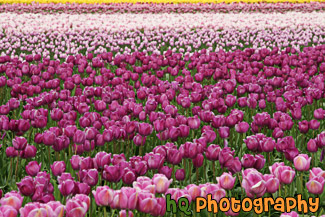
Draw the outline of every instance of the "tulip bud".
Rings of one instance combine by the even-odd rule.
[[[324,189],[325,179],[323,177],[319,176],[317,177],[315,177],[310,180],[306,183],[306,186],[309,192],[313,194],[321,195],[323,193]]]
[[[90,157],[84,157],[86,158],[82,158],[80,161],[80,170],[82,170],[93,169],[94,167],[94,162],[92,158]]]
[[[144,136],[139,135],[141,134],[136,134],[138,135],[134,136],[133,141],[136,146],[144,146],[146,141],[146,137]]]
[[[190,128],[191,129],[198,129],[200,126],[200,119],[196,116],[194,117],[189,117],[187,121],[188,121],[188,125]]]
[[[306,134],[309,130],[309,125],[308,121],[304,120],[300,122],[299,123],[299,127],[298,127],[300,132]]]
[[[164,175],[169,179],[171,178],[173,172],[172,168],[171,168],[167,166],[164,166],[160,168],[158,172]]]
[[[39,171],[40,171],[42,163],[38,164],[38,162],[36,161],[30,161],[26,166],[25,168],[26,172],[28,175],[33,177],[36,176]]]
[[[185,178],[185,170],[183,169],[178,169],[177,171],[176,169],[175,176],[176,180],[181,181],[183,181]]]
[[[61,175],[61,174],[65,172],[66,166],[64,161],[55,161],[51,166],[51,170],[54,176],[56,176],[56,177]]]
[[[181,152],[179,150],[175,149],[168,149],[167,152],[167,162],[168,162],[174,165],[177,165],[181,163],[183,157]]]
[[[84,183],[75,182],[76,186],[76,192],[74,193],[79,194],[89,195],[89,194],[91,190],[90,186],[88,184]]]
[[[7,157],[12,158],[18,156],[19,152],[13,147],[7,147],[6,149],[6,153]]]
[[[314,118],[318,120],[323,120],[325,116],[325,110],[324,110],[321,108],[314,110]]]
[[[272,152],[274,150],[276,143],[272,138],[268,137],[269,138],[266,138],[262,141],[261,148],[263,152]]]
[[[309,152],[313,152],[314,153],[318,151],[318,148],[317,143],[315,139],[310,139],[307,144],[307,149]]]
[[[45,131],[43,134],[43,141],[44,145],[49,146],[50,146],[54,145],[56,137],[55,133],[51,131]]]

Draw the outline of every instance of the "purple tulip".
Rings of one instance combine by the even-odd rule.
[[[117,166],[109,166],[105,165],[104,168],[103,175],[103,179],[104,179],[109,182],[113,182],[115,183],[119,182],[122,177],[122,175],[119,167]]]
[[[21,181],[22,182],[17,183],[17,187],[18,187],[20,193],[25,196],[31,196],[33,195],[35,191],[34,180],[32,177],[28,176],[24,177]]]
[[[253,168],[256,160],[254,156],[250,154],[244,154],[244,155],[241,160],[242,166],[245,168]]]
[[[89,185],[90,186],[95,186],[97,184],[98,180],[98,171],[95,169],[88,169],[90,170],[85,170],[79,171],[79,174],[80,178],[82,181],[83,182]]]
[[[245,133],[247,132],[249,128],[249,124],[245,122],[241,122],[235,125],[236,132],[241,133]]]
[[[178,169],[177,171],[176,169],[175,176],[176,180],[181,181],[183,181],[185,178],[185,174],[186,176],[185,171],[184,169]]]
[[[51,170],[54,176],[56,176],[56,177],[61,175],[61,174],[65,172],[66,166],[64,161],[55,161],[51,166]]]
[[[15,149],[19,151],[24,150],[27,145],[27,140],[23,137],[15,137],[12,141],[13,146]]]
[[[229,137],[230,132],[229,127],[220,127],[218,130],[218,132],[220,136],[220,137],[224,139]]]
[[[73,142],[77,144],[83,144],[85,142],[86,136],[84,132],[80,130],[76,130],[76,131],[73,136]]]
[[[111,153],[107,154],[106,152],[99,152],[99,154],[98,152],[93,160],[94,164],[94,165],[96,169],[103,169],[105,165],[109,165],[111,162]]]
[[[31,161],[26,165],[25,170],[26,168],[26,172],[28,175],[33,177],[36,176],[39,171],[40,171],[42,163],[37,164],[39,163],[36,161]]]

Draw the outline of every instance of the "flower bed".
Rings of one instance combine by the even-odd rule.
[[[222,8],[236,13],[216,13],[221,7],[204,5],[206,9],[191,5],[178,5],[168,13],[166,8],[157,5],[157,11],[148,13],[135,13],[144,10],[147,4],[129,5],[38,5],[0,5],[0,96],[0,216],[54,216],[184,216],[192,210],[195,216],[212,216],[211,210],[196,202],[209,198],[220,204],[217,216],[298,216],[297,212],[312,216],[324,216],[325,152],[325,47],[324,43],[325,17],[322,4],[311,3],[309,9],[293,8],[282,13],[287,4],[273,6],[276,13],[267,5],[260,4],[262,14],[249,5],[243,6],[245,12],[240,12],[242,4]],[[293,201],[291,197],[295,197],[294,202],[305,200],[306,204],[301,210],[289,203],[284,206],[258,206],[257,201]],[[223,205],[235,202],[228,197],[254,204],[254,211],[244,207],[238,213],[232,209],[224,210]],[[175,207],[188,203],[184,213]],[[112,13],[108,7],[126,11]],[[87,9],[96,11],[95,14],[82,12]],[[188,9],[191,13],[173,13]],[[263,208],[260,213],[256,207]]]

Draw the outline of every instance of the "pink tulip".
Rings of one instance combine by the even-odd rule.
[[[114,194],[114,191],[107,186],[101,186],[97,187],[96,191],[92,191],[93,194],[97,205],[100,206],[108,206],[112,203]]]
[[[143,136],[147,136],[151,134],[153,129],[152,127],[153,126],[147,123],[140,123],[139,126],[139,134]]]
[[[234,177],[229,173],[225,173],[225,172],[219,177],[217,177],[217,180],[221,187],[227,190],[231,190],[234,186],[236,179],[236,177]]]
[[[0,199],[0,203],[2,206],[6,206],[7,205],[12,207],[16,210],[18,211],[21,207],[22,206],[23,198],[20,194],[15,191],[12,191],[7,193]]]
[[[288,184],[292,183],[293,180],[295,176],[295,172],[292,168],[288,166],[284,166],[284,164],[282,163],[274,163],[270,169],[271,173],[277,178],[278,178],[281,184]]]
[[[4,205],[0,207],[0,216],[7,217],[16,217],[18,214],[17,210],[11,206],[9,205]]]
[[[138,204],[137,209],[141,212],[146,213],[150,213],[154,210],[157,205],[157,200],[154,196],[153,194],[149,193],[144,193],[140,192],[139,195],[138,200]]]
[[[63,205],[58,201],[51,201],[46,204],[46,205],[52,209],[55,215],[55,216],[59,217],[63,217],[65,212],[65,206]]]
[[[293,211],[289,213],[283,213],[279,216],[282,217],[299,217],[298,213],[294,211]]]
[[[82,158],[78,155],[73,155],[70,160],[71,165],[73,170],[79,170],[80,168],[80,166]]]
[[[325,180],[325,171],[318,167],[313,167],[310,171],[309,179],[311,179],[315,177],[320,176],[324,178]]]
[[[109,166],[105,165],[104,168],[103,175],[103,179],[104,179],[110,182],[119,182],[122,177],[122,175],[119,167],[117,166]]]
[[[245,190],[248,197],[252,197],[256,196],[259,197],[263,196],[266,191],[266,184],[264,180],[263,175],[260,173],[255,169],[247,169],[243,171],[243,177],[242,186]]]
[[[169,187],[169,186],[173,180],[168,180],[166,176],[161,174],[155,174],[152,179],[153,184],[156,186],[156,193],[165,193]]]
[[[256,161],[254,156],[250,154],[244,154],[244,155],[241,160],[242,166],[245,168],[250,168],[254,167],[255,161]]]
[[[293,161],[294,163],[295,168],[299,171],[308,171],[310,166],[311,159],[312,158],[305,154],[299,154],[299,155],[295,157]]]
[[[121,210],[119,213],[119,217],[128,217],[126,216],[130,217],[134,217],[134,215],[132,211]],[[128,213],[129,214],[126,213],[127,211]]]
[[[325,179],[323,177],[319,176],[315,177],[309,180],[306,184],[306,186],[309,192],[313,194],[317,194],[319,195],[323,193],[324,189]]]
[[[280,184],[279,180],[273,175],[269,174],[265,174],[264,177],[264,179],[266,183],[266,190],[268,193],[272,193],[272,194],[276,192],[279,188]]]
[[[66,216],[69,217],[82,217],[86,216],[87,212],[89,208],[89,203],[87,203],[87,201],[81,199],[75,196],[75,197],[72,198],[67,200],[66,207]],[[89,200],[89,197],[88,198]]]
[[[55,213],[52,209],[51,207],[46,204],[33,203],[29,203],[19,210],[22,217],[35,216],[40,216],[45,217],[55,215]],[[59,215],[57,216],[63,216],[64,212],[64,209],[62,209],[62,214],[58,213]]]

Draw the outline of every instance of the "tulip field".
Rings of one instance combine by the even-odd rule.
[[[0,217],[128,217],[171,216],[217,217],[228,216],[251,217],[325,217],[325,1],[228,0],[224,1],[159,0],[155,1],[112,0],[58,1],[0,0]]]

